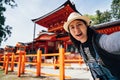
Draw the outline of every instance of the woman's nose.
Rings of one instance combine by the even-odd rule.
[[[78,27],[75,27],[75,33],[77,33],[81,31]]]

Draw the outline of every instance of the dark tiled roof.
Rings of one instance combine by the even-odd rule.
[[[100,29],[109,27],[113,27],[119,25],[120,25],[120,18],[119,20],[108,22],[96,25],[95,24],[92,28],[96,29]]]

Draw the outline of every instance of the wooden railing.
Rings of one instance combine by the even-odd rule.
[[[36,66],[36,72],[35,70],[36,76],[41,76],[42,72],[41,71],[41,66],[58,66],[59,68],[59,73],[58,75],[54,74],[49,74],[45,73],[47,74],[44,73],[44,75],[56,76],[59,77],[59,80],[64,80],[66,78],[70,78],[70,76],[65,76],[65,63],[68,62],[68,63],[72,62],[76,62],[80,64],[82,64],[80,63],[84,61],[81,59],[82,58],[75,60],[65,60],[65,56],[67,53],[66,54],[64,48],[60,48],[59,51],[59,53],[52,53],[46,54],[42,54],[42,51],[40,50],[37,51],[37,54],[32,54],[26,55],[26,52],[24,51],[17,51],[16,55],[13,53],[5,54],[0,57],[0,63],[3,63],[3,66],[0,67],[4,70],[5,70],[5,74],[9,73],[8,72],[8,67],[10,63],[11,72],[12,71],[14,71],[14,65],[16,64],[18,65],[17,70],[18,73],[17,74],[18,78],[19,77],[27,71],[29,71],[30,73],[30,70],[26,70],[28,69],[24,66],[27,64],[34,65]],[[58,60],[55,60],[52,62],[54,63],[48,64],[50,63],[42,63],[42,57],[46,57],[48,56],[53,56],[51,57],[57,56],[58,58]],[[29,57],[36,57],[36,60],[33,62],[31,62],[27,61],[28,56]],[[58,61],[56,62],[54,62],[54,61]],[[33,72],[32,70],[31,73],[32,72]]]

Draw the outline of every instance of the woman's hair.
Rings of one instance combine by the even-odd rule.
[[[80,48],[79,47],[81,43],[81,42],[77,40],[69,33],[70,38],[72,42],[76,48]]]

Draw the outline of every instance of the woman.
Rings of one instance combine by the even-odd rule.
[[[83,58],[85,62],[89,67],[94,80],[120,80],[120,32],[116,32],[112,34],[108,35],[104,34],[100,34],[95,31],[89,27],[90,25],[90,19],[88,17],[82,16],[78,13],[76,12],[72,12],[68,17],[67,21],[65,22],[63,26],[66,32],[67,31],[69,33],[70,37],[71,40],[76,47],[80,52],[80,53]]]

